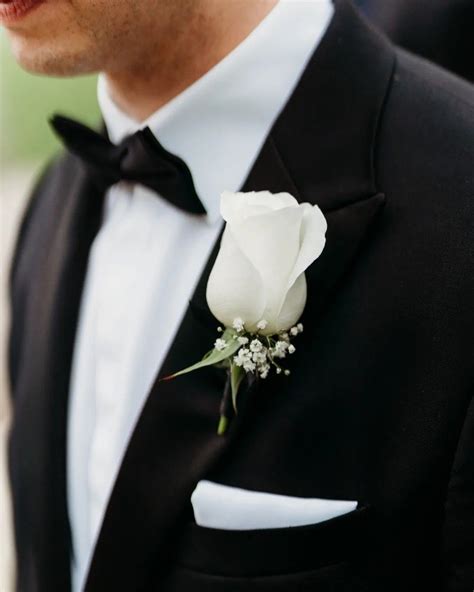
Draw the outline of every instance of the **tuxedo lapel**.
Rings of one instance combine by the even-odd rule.
[[[373,171],[372,152],[377,123],[393,64],[392,53],[382,40],[364,25],[346,2],[337,2],[335,16],[323,41],[310,62],[296,90],[272,129],[242,189],[251,190],[290,191],[300,200],[320,204],[328,219],[328,242],[324,253],[308,273],[310,301],[308,314],[322,313],[328,300],[352,262],[384,200],[377,192]],[[239,414],[224,437],[216,436],[219,407],[225,380],[224,373],[211,367],[168,381],[157,380],[152,388],[128,447],[108,506],[89,572],[86,589],[95,591],[103,588],[149,590],[151,574],[158,580],[172,558],[175,541],[179,538],[184,522],[191,517],[190,497],[196,483],[220,463],[238,442],[239,432],[245,428],[245,410]],[[208,277],[218,251],[217,243],[204,271],[177,335],[160,372],[161,378],[199,360],[216,338],[216,322],[207,310],[205,291]],[[358,91],[354,100],[354,92],[361,84],[370,89],[367,93]]]

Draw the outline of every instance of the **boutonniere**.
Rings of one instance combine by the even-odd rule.
[[[213,348],[205,354],[201,361],[168,377],[170,379],[209,366],[221,367],[227,374],[227,381],[221,404],[218,434],[224,434],[232,416],[237,413],[238,392],[244,378],[263,380],[272,372],[288,376],[291,370],[284,368],[284,358],[295,353],[294,338],[303,331],[303,326],[299,321],[305,307],[307,296],[305,271],[320,255],[325,245],[326,221],[318,206],[307,203],[300,204],[288,193],[273,194],[267,191],[244,193],[224,192],[221,197],[221,214],[226,223],[217,257],[208,281],[206,295],[210,310],[221,324]]]

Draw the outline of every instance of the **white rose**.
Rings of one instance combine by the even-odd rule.
[[[287,193],[273,194],[267,191],[240,193],[224,192],[221,196],[221,213],[226,223],[219,252],[207,285],[207,302],[214,316],[226,327],[232,327],[235,318],[242,319],[248,332],[257,331],[257,323],[263,319],[268,323],[261,333],[271,335],[288,329],[298,321],[305,307],[307,292],[305,271],[320,255],[325,245],[326,220],[319,208],[308,203],[299,204],[295,198]]]

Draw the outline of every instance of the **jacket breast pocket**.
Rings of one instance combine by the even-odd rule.
[[[271,590],[276,592],[316,590],[323,592],[329,591],[340,592],[344,591],[361,592],[367,589],[360,567],[363,562],[364,551],[370,538],[370,510],[368,506],[362,506],[353,511],[338,517],[312,525],[305,526],[259,530],[231,531],[201,527],[192,522],[187,525],[179,550],[178,556],[164,588],[165,592],[192,591],[239,592],[243,590]]]

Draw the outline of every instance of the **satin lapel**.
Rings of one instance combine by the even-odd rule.
[[[346,2],[336,2],[336,14],[323,42],[316,52],[292,97],[275,124],[244,186],[245,190],[291,191],[299,200],[320,203],[328,218],[328,243],[323,255],[307,276],[311,298],[308,314],[322,313],[332,294],[351,264],[384,200],[376,191],[372,168],[372,145],[380,110],[389,81],[393,58],[385,43],[365,26]],[[241,412],[224,438],[216,435],[216,424],[224,382],[224,372],[209,368],[165,382],[155,381],[129,444],[108,506],[87,579],[86,590],[96,592],[106,589],[149,590],[155,577],[157,583],[170,562],[184,522],[191,517],[190,496],[197,482],[226,459],[226,455],[238,442],[239,431],[245,430],[246,411]],[[216,338],[216,323],[206,314],[205,291],[207,280],[218,250],[216,244],[160,374],[164,376],[199,360]],[[372,90],[357,101],[351,95],[361,83]],[[340,150],[342,158],[332,163]]]
[[[347,206],[324,212],[328,223],[327,240],[325,248],[321,256],[306,272],[308,288],[308,302],[302,319],[309,318],[314,320],[321,314],[344,275],[349,269],[363,243],[368,237],[368,232],[377,216],[385,205],[385,196],[380,193],[357,201]]]
[[[45,201],[52,197],[50,208],[44,208],[42,224],[36,225],[47,238],[46,247],[41,246],[42,236],[35,242],[36,248],[44,250],[44,260],[41,269],[29,269],[29,274],[36,278],[35,291],[41,298],[30,298],[31,306],[27,313],[24,350],[30,352],[29,358],[22,361],[22,372],[17,381],[16,418],[10,442],[11,451],[21,461],[22,481],[28,483],[28,496],[34,496],[35,506],[29,527],[36,537],[37,572],[41,590],[67,590],[69,585],[70,537],[67,513],[66,488],[66,432],[69,379],[75,332],[82,288],[90,246],[99,226],[102,207],[102,196],[89,182],[80,164],[68,156],[52,173]],[[35,446],[15,451],[17,432],[19,442],[24,442],[26,433],[35,434]],[[15,470],[13,466],[13,484]]]

